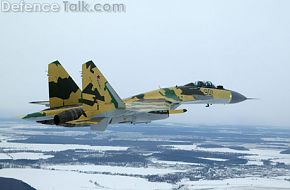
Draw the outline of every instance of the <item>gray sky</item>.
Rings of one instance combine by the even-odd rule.
[[[157,88],[184,84],[198,80],[210,80],[216,84],[221,84],[230,89],[235,90],[249,97],[258,97],[260,101],[249,101],[234,105],[216,105],[206,109],[203,105],[194,105],[186,106],[189,110],[187,114],[174,116],[167,121],[202,124],[242,124],[290,126],[290,83],[290,1],[284,0],[245,0],[241,1],[203,0],[198,1],[190,0],[179,1],[175,0],[142,0],[134,1],[118,1],[126,4],[127,13],[21,13],[0,13],[1,34],[0,49],[0,62],[1,66],[0,83],[1,87],[0,112],[2,117],[11,117],[42,109],[42,106],[28,105],[29,101],[48,99],[48,88],[46,72],[48,63],[58,59],[81,87],[81,64],[92,59],[101,70],[122,98]]]

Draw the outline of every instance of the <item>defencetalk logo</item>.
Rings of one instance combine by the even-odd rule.
[[[31,2],[23,1],[15,2],[11,2],[7,0],[1,0],[0,8],[0,12],[7,13],[55,13],[59,12],[72,13],[122,13],[126,12],[126,5],[121,3],[97,3],[97,1],[92,2],[80,1],[73,1],[75,2],[67,1],[62,1],[61,3],[51,2],[46,2],[48,3],[42,2]]]

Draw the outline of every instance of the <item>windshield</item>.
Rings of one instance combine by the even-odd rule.
[[[195,84],[195,86],[200,87],[215,88],[215,84],[214,86],[213,83],[209,81],[197,81],[193,84]]]

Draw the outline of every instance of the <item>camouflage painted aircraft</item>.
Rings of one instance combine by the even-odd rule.
[[[188,110],[182,109],[176,109],[183,104],[204,104],[208,106],[214,104],[231,104],[241,102],[248,99],[239,93],[225,89],[221,86],[215,86],[210,82],[199,81],[194,83],[190,83],[185,85],[166,88],[162,88],[152,91],[140,94],[126,99],[121,99],[104,76],[91,60],[82,65],[82,92],[80,89],[58,61],[48,64],[49,100],[50,101],[39,101],[30,103],[45,105],[50,108],[24,116],[23,119],[33,120],[39,123],[50,125],[57,125],[67,127],[76,127],[89,126],[94,130],[105,130],[109,124],[126,123],[136,124],[141,123],[150,123],[151,121],[164,119],[168,118],[170,114],[179,114],[184,113]]]

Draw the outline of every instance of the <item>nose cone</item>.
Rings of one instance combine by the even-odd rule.
[[[243,95],[234,91],[231,91],[232,97],[230,103],[231,104],[237,103],[247,100],[247,98]]]

